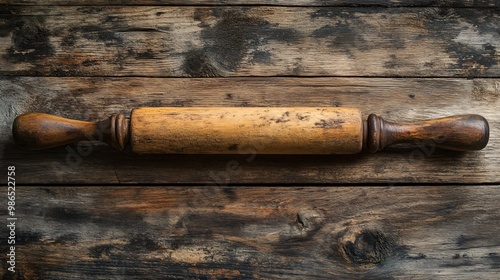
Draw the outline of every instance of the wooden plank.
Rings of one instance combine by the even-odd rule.
[[[368,8],[302,7],[262,7],[150,6],[98,7],[4,6],[0,30],[0,75],[75,76],[135,76],[170,77],[257,76],[393,76],[420,77],[424,76],[449,77],[498,77],[500,73],[499,57],[496,50],[500,47],[497,31],[500,27],[500,15],[496,9],[442,8],[401,8],[389,9],[373,7]]]
[[[500,79],[448,79],[332,78],[215,78],[211,79],[175,78],[73,78],[42,77],[2,77],[0,83],[3,93],[0,97],[0,137],[3,164],[18,167],[18,184],[79,184],[192,183],[199,184],[280,183],[340,183],[498,183],[500,176],[499,163],[500,121],[498,108],[500,100]],[[430,143],[389,149],[376,154],[364,153],[350,156],[254,156],[255,148],[241,155],[199,155],[137,155],[130,152],[121,153],[103,145],[79,147],[75,145],[43,151],[22,151],[11,142],[10,127],[16,115],[28,112],[43,112],[81,120],[99,120],[118,112],[129,114],[131,109],[142,106],[308,106],[313,107],[336,106],[361,108],[364,116],[374,113],[390,120],[411,121],[468,113],[481,114],[489,120],[491,128],[490,141],[484,151],[460,153],[435,150]]]
[[[396,7],[432,6],[457,7],[500,7],[500,1],[496,0],[403,0],[359,0],[355,1],[349,0],[280,0],[234,0],[230,1],[224,0],[118,0],[93,0],[89,1],[80,1],[76,3],[77,5],[86,6],[121,5],[262,5],[285,6],[373,6]],[[44,0],[40,1],[30,0],[1,0],[0,4],[23,5],[52,5],[63,6],[67,5],[71,6],[76,4],[74,1],[64,0]]]
[[[16,273],[19,279],[131,279],[205,279],[362,279],[427,279],[431,278],[460,279],[497,279],[500,265],[500,238],[498,234],[500,222],[500,185],[490,186],[331,187],[145,187],[17,187],[16,192],[17,211],[16,232]],[[6,244],[7,227],[2,226],[2,244]],[[1,254],[2,263],[6,265],[6,254]],[[2,211],[1,217],[5,221],[6,213]],[[4,277],[10,276],[3,269]]]

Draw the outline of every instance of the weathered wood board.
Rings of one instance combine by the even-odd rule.
[[[61,6],[70,5],[92,6],[109,5],[201,5],[259,5],[264,6],[268,5],[273,6],[352,6],[372,6],[395,7],[435,6],[454,7],[500,7],[500,1],[496,0],[358,0],[354,1],[350,0],[230,0],[232,1],[224,0],[110,0],[89,0],[76,2],[69,0],[1,0],[0,3],[16,5],[57,5]]]
[[[207,79],[105,78],[78,78],[4,77],[0,82],[0,87],[5,90],[1,100],[4,137],[1,142],[5,164],[17,165],[21,184],[59,184],[82,183],[88,184],[145,183],[192,183],[196,184],[283,183],[431,183],[498,183],[500,178],[499,131],[500,121],[498,109],[500,93],[500,79],[441,79],[335,78],[228,78]],[[107,146],[99,145],[79,150],[77,145],[52,149],[47,151],[23,151],[12,143],[9,129],[16,115],[28,112],[51,113],[70,118],[86,120],[99,120],[118,112],[129,114],[131,109],[143,106],[336,106],[362,108],[364,117],[373,112],[388,119],[407,121],[441,117],[454,114],[479,113],[489,120],[491,128],[489,144],[483,151],[458,153],[435,150],[429,143],[403,149],[391,149],[375,154],[364,153],[350,156],[254,156],[255,149],[241,155],[226,156],[137,155],[130,152],[120,153]]]
[[[77,76],[125,76],[188,77],[241,76],[353,76],[442,77],[498,77],[500,73],[498,50],[499,46],[500,13],[496,9],[444,8],[398,8],[390,9],[374,7],[352,8],[318,7],[195,7],[109,6],[103,7],[13,6],[2,9],[3,17],[0,23],[0,75]]]
[[[402,279],[427,279],[431,278],[458,279],[496,279],[500,265],[500,238],[498,234],[500,186],[435,186],[416,186],[408,187],[236,187],[232,188],[180,187],[17,187],[18,201],[22,208],[19,213],[17,255],[22,256],[16,264],[18,279],[68,279],[76,276],[80,279],[121,279],[131,277],[139,279],[333,279],[337,278]],[[7,227],[1,227],[2,236],[6,236]],[[5,221],[5,212],[0,217]],[[7,243],[1,238],[2,246]]]
[[[500,97],[500,11],[500,1],[473,0],[247,0],[154,0],[136,1],[0,0],[0,169],[5,183],[7,166],[16,166],[16,273],[7,272],[7,226],[0,226],[0,279],[465,279],[497,279],[500,272],[500,184]],[[468,113],[483,115],[490,123],[490,142],[484,150],[465,153],[445,152],[428,143],[394,147],[379,153],[342,156],[293,156],[255,155],[256,149],[240,155],[134,155],[129,150],[121,153],[101,144],[78,144],[37,152],[20,150],[12,141],[11,126],[16,115],[38,111],[75,119],[94,121],[143,106],[152,107],[262,106],[360,107],[365,118],[370,112],[395,121],[412,121]],[[5,222],[9,211],[2,203],[0,216]],[[0,193],[7,198],[7,186]]]

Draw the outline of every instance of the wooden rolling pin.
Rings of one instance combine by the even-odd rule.
[[[30,113],[18,116],[13,123],[13,135],[15,142],[24,148],[36,150],[69,144],[84,140],[98,140],[103,141],[122,151],[130,143],[133,152],[144,154],[238,154],[247,147],[256,147],[259,154],[356,154],[365,148],[371,152],[379,151],[388,145],[399,143],[432,143],[441,148],[460,151],[480,150],[486,146],[489,138],[489,127],[486,119],[478,115],[462,115],[409,123],[398,123],[387,121],[373,114],[364,122],[360,110],[353,108],[318,108],[296,107],[291,108],[211,107],[185,108],[175,107],[139,108],[132,110],[130,119],[125,118],[122,114],[115,114],[105,120],[97,122],[88,122],[73,120],[42,113]]]

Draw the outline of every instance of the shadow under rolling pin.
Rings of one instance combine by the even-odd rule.
[[[302,107],[187,107],[160,107],[156,108],[137,108],[132,110],[129,120],[121,114],[114,114],[108,119],[97,122],[78,121],[41,113],[30,113],[21,115],[16,118],[13,125],[13,135],[15,143],[26,149],[37,150],[49,148],[91,139],[98,139],[121,151],[130,144],[133,152],[144,154],[238,154],[244,146],[259,147],[259,154],[355,154],[361,152],[364,148],[373,153],[381,150],[391,144],[431,141],[440,148],[458,151],[480,150],[487,145],[489,137],[489,126],[487,120],[482,116],[470,114],[406,123],[398,123],[385,120],[373,114],[363,121],[360,109],[353,108],[321,107],[316,108]]]

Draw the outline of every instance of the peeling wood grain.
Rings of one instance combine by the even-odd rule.
[[[224,0],[121,0],[119,1],[115,0],[111,1],[105,0],[90,0],[76,3],[79,5],[88,6],[117,5],[260,5],[264,6],[268,5],[285,6],[373,6],[396,7],[434,6],[455,7],[499,7],[500,3],[496,0],[407,0],[403,1],[399,0],[359,0],[355,1],[349,0],[257,0],[234,0],[230,1]],[[45,0],[41,1],[27,0],[3,0],[2,2],[6,4],[19,5],[54,5],[63,6],[68,5],[70,6],[75,5],[75,2],[66,0]]]
[[[500,126],[497,107],[500,100],[500,81],[496,79],[450,79],[328,78],[228,78],[200,79],[184,78],[169,79],[159,78],[79,78],[3,77],[0,81],[0,88],[5,89],[0,97],[2,149],[4,164],[15,164],[19,169],[19,184],[127,183],[190,183],[222,185],[244,183],[449,183],[497,183],[500,177],[498,148],[500,136],[496,127]],[[408,121],[440,117],[448,115],[472,113],[484,115],[489,121],[491,128],[490,142],[484,150],[470,153],[458,153],[435,150],[430,143],[389,149],[381,153],[344,156],[255,156],[254,151],[259,147],[249,147],[243,155],[221,156],[135,155],[130,152],[120,153],[102,145],[75,145],[43,151],[22,151],[11,142],[10,127],[17,114],[36,111],[55,114],[70,118],[95,121],[116,113],[129,114],[131,109],[142,106],[308,106],[313,107],[336,106],[361,108],[365,118],[370,112],[391,120]]]
[[[0,75],[72,76],[143,76],[166,77],[265,76],[375,76],[498,77],[500,73],[499,57],[496,50],[500,47],[497,31],[500,27],[500,17],[496,9],[445,8],[405,8],[349,7],[181,7],[175,6],[99,7],[5,6],[2,11],[5,16],[0,23]]]
[[[383,279],[402,278],[425,279],[441,276],[448,278],[472,278],[493,279],[497,276],[500,250],[500,240],[498,236],[500,186],[332,187],[124,187],[19,187],[17,193],[19,207],[23,209],[19,214],[17,254],[19,259],[16,265],[19,278],[68,279],[76,274],[82,279],[121,279],[125,275],[142,279],[165,278],[267,279],[272,278],[307,279],[357,278]]]

